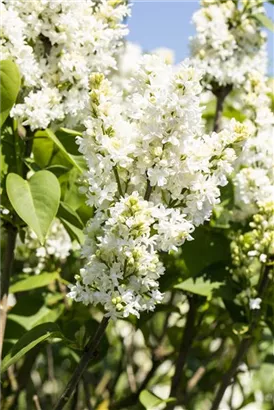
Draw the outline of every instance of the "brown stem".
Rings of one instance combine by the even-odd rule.
[[[231,380],[235,374],[239,365],[247,352],[252,342],[252,338],[247,338],[243,339],[239,346],[238,352],[237,353],[232,362],[230,367],[225,375],[223,376],[221,384],[218,390],[210,410],[218,410],[220,404],[224,394],[231,381]]]
[[[75,369],[73,374],[64,391],[59,400],[53,410],[62,410],[67,403],[70,399],[73,394],[89,363],[97,354],[97,349],[107,327],[109,320],[109,318],[104,317],[97,330],[94,336],[89,341],[84,350],[84,352],[80,360],[80,361]]]
[[[214,87],[213,89],[213,93],[215,94],[217,101],[216,111],[214,121],[213,131],[218,132],[221,130],[221,122],[224,104],[225,99],[232,90],[232,86],[231,85],[227,85],[227,86],[220,87],[214,90]]]
[[[131,393],[130,395],[110,405],[110,410],[115,410],[124,408],[128,408],[136,403],[140,394],[142,390],[144,390],[152,377],[162,362],[162,355],[158,353],[161,351],[161,346],[167,331],[169,318],[170,318],[171,312],[168,312],[165,319],[163,326],[162,334],[160,336],[158,340],[159,345],[152,353],[152,366],[142,382],[139,386],[136,392]],[[117,377],[110,391],[110,397],[112,397],[114,392],[115,386],[118,380]],[[169,303],[171,306],[175,297],[175,291],[172,291]]]
[[[79,392],[79,385],[77,385],[73,394],[71,404],[70,410],[78,410],[78,406]]]
[[[186,322],[180,345],[179,353],[175,367],[175,372],[172,381],[171,386],[170,397],[177,398],[178,394],[178,390],[182,377],[184,367],[186,363],[187,357],[193,341],[195,334],[195,323],[197,308],[197,300],[196,296],[188,296],[189,308],[187,315]],[[172,403],[166,408],[169,410],[173,410],[177,403]]]
[[[220,385],[216,395],[213,402],[210,410],[218,410],[222,399],[224,394],[232,379],[235,375],[237,371],[238,367],[243,360],[249,348],[253,341],[254,337],[253,333],[256,327],[259,320],[260,316],[259,312],[256,312],[253,317],[250,328],[250,335],[242,340],[239,346],[237,353],[232,362],[230,367],[227,372],[223,377]],[[264,273],[258,289],[258,297],[262,298],[266,291],[268,286],[269,280],[269,274],[273,267],[270,261],[270,265],[266,265]]]
[[[47,366],[48,374],[48,380],[52,381],[55,379],[54,366],[54,361],[53,356],[52,345],[51,344],[47,344],[46,347]]]
[[[190,379],[187,384],[186,393],[189,394],[196,386],[204,375],[206,371],[206,367],[211,361],[222,353],[224,349],[225,344],[225,340],[223,340],[219,348],[208,357],[205,361],[196,371]],[[185,399],[184,404],[187,403]]]
[[[1,278],[1,314],[0,327],[1,325],[0,334],[0,356],[1,358],[2,352],[7,315],[8,303],[8,298],[10,279],[13,269],[14,257],[14,253],[16,241],[17,229],[11,224],[7,224],[6,228],[7,232],[7,239],[4,257],[4,261]]]
[[[36,410],[42,410],[39,400],[38,396],[36,395],[34,395],[33,398],[33,400]]]
[[[147,179],[147,184],[146,191],[144,197],[145,200],[148,201],[149,201],[151,193],[152,193],[152,187],[150,183],[149,179]]]
[[[128,406],[133,406],[138,400],[139,395],[141,391],[145,389],[148,383],[161,363],[161,362],[154,359],[150,370],[141,384],[138,388],[139,389],[135,392],[115,403],[114,403],[110,406],[110,410],[127,409],[131,408]]]

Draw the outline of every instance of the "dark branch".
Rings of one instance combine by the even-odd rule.
[[[232,85],[222,86],[224,87],[214,88],[213,86],[213,93],[215,94],[217,101],[216,111],[214,121],[213,131],[218,132],[221,130],[221,122],[224,104],[225,99],[232,90]]]
[[[235,375],[239,366],[245,357],[247,352],[253,341],[254,337],[254,331],[257,325],[260,318],[260,313],[258,310],[253,316],[251,323],[249,332],[249,336],[243,339],[239,345],[238,350],[235,357],[232,362],[230,367],[226,373],[223,377],[220,385],[210,410],[218,410],[222,399],[224,394],[232,379]],[[269,279],[269,274],[273,267],[272,263],[270,261],[269,265],[266,265],[258,290],[258,297],[262,299],[268,287]]]
[[[65,389],[58,402],[54,408],[54,410],[62,410],[68,402],[72,396],[78,384],[84,373],[87,368],[90,361],[91,360],[96,357],[97,353],[97,349],[107,327],[109,320],[109,318],[104,317],[97,330],[94,336],[89,341],[84,350],[82,357]]]

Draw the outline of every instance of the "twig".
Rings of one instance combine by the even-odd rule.
[[[61,293],[63,297],[64,304],[66,309],[69,310],[70,308],[67,297],[66,294],[67,296],[67,289],[65,285],[61,282],[59,281],[61,280],[57,280],[58,286]]]
[[[188,394],[194,389],[201,379],[205,373],[206,371],[206,367],[211,361],[213,359],[221,353],[223,352],[225,344],[225,340],[224,339],[218,349],[209,356],[205,361],[196,371],[190,379],[187,384],[186,393]]]
[[[214,86],[213,88],[213,92],[215,95],[217,99],[217,103],[215,116],[214,121],[213,131],[218,132],[220,131],[221,127],[221,121],[225,99],[232,90],[232,85],[226,85],[228,86],[219,87],[214,89]]]
[[[7,240],[4,257],[4,261],[2,273],[1,278],[1,307],[0,305],[1,313],[1,320],[0,327],[1,325],[0,334],[0,356],[1,358],[2,352],[7,315],[8,303],[8,299],[10,279],[13,270],[14,256],[15,245],[16,243],[17,229],[11,224],[7,224]]]
[[[148,178],[147,179],[147,184],[146,191],[144,196],[144,200],[149,201],[151,193],[152,193],[152,187]]]
[[[52,381],[55,379],[54,368],[54,362],[53,357],[52,346],[51,344],[47,344],[46,347],[47,360],[48,370],[48,378],[51,382]]]
[[[118,188],[118,193],[119,191],[120,196],[124,197],[124,194],[122,188],[120,179],[119,174],[115,165],[113,168],[113,170],[117,184]]]
[[[162,362],[163,356],[160,352],[161,352],[161,347],[165,336],[167,331],[169,318],[172,312],[168,312],[165,319],[163,327],[163,331],[158,340],[159,346],[152,352],[152,366],[142,382],[139,386],[136,392],[131,393],[130,395],[110,405],[110,410],[116,410],[122,408],[129,408],[129,406],[134,405],[138,399],[139,396],[142,390],[146,388],[150,380]],[[172,304],[175,296],[175,291],[173,291],[168,304]],[[113,394],[114,389],[116,382],[112,387],[111,393]]]
[[[247,338],[243,339],[239,346],[238,352],[237,353],[232,362],[230,367],[225,375],[223,376],[221,384],[218,390],[212,405],[211,410],[217,410],[219,407],[221,401],[225,392],[231,381],[231,380],[236,372],[239,365],[244,357],[252,342],[252,338]]]
[[[206,370],[206,367],[204,366],[200,366],[196,371],[189,381],[188,380],[187,387],[187,392],[189,392],[194,389],[194,388],[198,383],[203,376]]]
[[[36,410],[42,410],[42,409],[40,405],[39,399],[37,395],[34,395],[33,398],[33,400]]]
[[[210,410],[218,410],[220,404],[224,394],[232,379],[237,371],[238,367],[244,358],[249,348],[253,341],[254,335],[253,333],[256,326],[260,317],[259,312],[256,312],[251,323],[250,330],[250,335],[242,340],[239,346],[237,353],[232,362],[230,367],[227,372],[223,377],[220,385],[216,395],[213,402]],[[258,297],[262,298],[267,288],[269,281],[269,274],[273,266],[271,262],[265,267],[265,270],[259,285],[258,293]]]
[[[18,390],[18,383],[16,377],[14,373],[14,365],[13,365],[9,367],[7,371],[7,374],[10,382],[11,390],[14,392]]]
[[[127,361],[126,370],[129,386],[132,393],[136,392],[137,390],[137,386],[135,377],[134,372],[132,360],[133,354],[133,341],[134,335],[132,332],[131,337],[131,343],[128,349],[127,350],[127,355],[128,359]]]
[[[70,399],[73,393],[89,363],[92,358],[96,357],[97,353],[97,349],[107,327],[109,320],[109,318],[104,317],[97,330],[94,336],[89,341],[84,350],[84,352],[80,360],[80,361],[75,369],[73,374],[64,391],[59,400],[53,410],[59,410],[63,409],[66,404]]]
[[[88,382],[86,373],[84,373],[82,378],[84,391],[85,396],[85,400],[86,404],[88,410],[93,410],[93,408],[90,401],[90,395]]]
[[[79,390],[79,384],[78,384],[75,389],[74,393],[72,397],[72,400],[70,409],[73,410],[78,410],[78,406]]]
[[[152,376],[153,376],[157,368],[160,366],[161,362],[154,359],[153,358],[152,366],[150,370],[141,384],[138,388],[137,391],[111,405],[110,405],[109,409],[112,410],[116,410],[124,408],[130,408],[129,406],[135,405],[138,400],[139,395],[141,391],[145,389]]]
[[[175,372],[172,381],[171,386],[170,397],[174,397],[177,398],[178,389],[180,384],[184,367],[186,363],[187,357],[193,341],[195,333],[195,321],[197,309],[197,297],[193,295],[188,297],[189,307],[187,314],[186,322],[181,342],[178,358],[175,367]],[[167,407],[168,410],[173,410],[177,403],[171,403]]]
[[[109,370],[105,372],[102,377],[95,389],[95,395],[98,396],[102,396],[108,384],[111,379],[112,372]]]

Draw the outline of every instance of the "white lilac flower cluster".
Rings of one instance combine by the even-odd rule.
[[[266,35],[260,28],[260,22],[256,19],[256,15],[265,13],[262,0],[201,0],[202,7],[194,14],[193,19],[197,32],[196,36],[191,38],[191,49],[193,58],[205,71],[205,83],[210,84],[241,86],[244,83],[249,72],[266,67],[266,53],[265,49]]]
[[[20,102],[13,109],[11,115],[22,120],[24,125],[29,125],[32,129],[45,128],[54,121],[63,121],[68,126],[72,127],[84,118],[88,99],[88,79],[91,72],[97,70],[106,73],[112,68],[116,68],[116,55],[122,43],[122,39],[127,33],[127,27],[121,22],[129,13],[129,6],[122,0],[73,0],[69,1],[55,0],[30,0],[26,2],[18,0],[2,0],[1,5],[2,22],[1,41],[1,59],[13,59],[18,66],[22,77],[23,88]]]
[[[251,137],[245,143],[241,154],[236,162],[235,170],[235,174],[233,178],[235,209],[233,217],[237,220],[244,220],[257,212],[259,206],[269,202],[274,202],[274,115],[270,107],[271,100],[268,95],[269,90],[265,76],[259,73],[253,72],[248,77],[248,79],[241,94],[244,106],[244,111],[249,119],[244,122],[250,127]]]
[[[16,259],[21,260],[24,262],[23,272],[28,273],[40,274],[44,270],[50,271],[52,262],[54,269],[66,261],[71,252],[79,249],[79,245],[71,241],[70,237],[57,217],[52,224],[49,231],[44,244],[41,245],[36,235],[32,230],[28,228],[23,243],[21,241],[19,237],[17,241],[15,255]]]
[[[124,98],[129,94],[130,90],[131,79],[134,74],[136,68],[143,54],[142,48],[137,44],[127,41],[123,44],[125,45],[120,50],[118,57],[117,70],[114,71],[111,77],[111,81],[113,86],[117,86],[118,91],[124,90],[122,95]],[[175,58],[173,50],[166,48],[159,48],[151,50],[151,54],[157,55],[164,60],[165,63],[170,64],[174,64]]]
[[[186,62],[175,69],[156,55],[146,55],[141,58],[131,81],[130,92],[125,103],[112,89],[111,82],[98,73],[91,76],[91,117],[85,122],[86,130],[78,140],[81,152],[85,156],[88,167],[86,191],[89,205],[96,208],[95,218],[88,225],[86,231],[86,243],[82,252],[88,261],[70,292],[71,297],[86,304],[102,303],[107,314],[113,317],[125,317],[131,314],[138,316],[141,311],[152,310],[162,298],[157,278],[165,272],[156,252],[176,250],[187,240],[192,240],[191,234],[195,227],[209,219],[214,205],[219,203],[220,192],[219,187],[227,184],[227,174],[231,173],[236,156],[233,145],[247,137],[247,130],[245,126],[232,121],[229,128],[218,134],[204,135],[202,131],[201,111],[199,101],[201,72]]]
[[[254,284],[258,279],[258,272],[262,272],[262,267],[270,262],[274,255],[274,202],[272,201],[259,207],[258,213],[254,214],[249,226],[250,229],[245,232],[240,231],[234,235],[233,241],[231,243],[231,250],[232,262],[234,267],[231,272],[234,276],[236,280],[243,278],[243,282],[245,284],[242,288],[244,289],[238,297],[242,298],[245,302],[247,297],[249,300],[249,307],[251,310],[260,309],[260,305],[262,300],[257,293]],[[250,286],[245,286],[248,282]]]

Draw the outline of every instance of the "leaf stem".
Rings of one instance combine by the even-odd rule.
[[[109,317],[104,317],[97,330],[94,336],[95,337],[91,337],[84,350],[84,352],[80,360],[80,361],[75,369],[73,374],[64,391],[53,410],[62,410],[68,402],[72,396],[78,384],[84,373],[87,368],[90,361],[91,360],[96,357],[97,353],[97,349],[107,327],[109,321]]]

